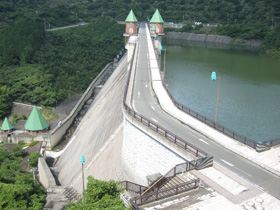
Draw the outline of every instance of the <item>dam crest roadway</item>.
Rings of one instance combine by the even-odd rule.
[[[162,85],[160,73],[152,42],[147,25],[141,22],[138,36],[131,36],[126,46],[128,51],[99,93],[73,135],[70,142],[57,160],[55,167],[58,173],[58,179],[62,185],[72,187],[81,193],[82,187],[81,167],[79,160],[81,155],[85,156],[84,172],[86,177],[90,175],[98,179],[105,180],[113,179],[122,181],[126,180],[146,186],[148,182],[146,176],[158,173],[164,174],[175,165],[188,161],[196,160],[196,156],[179,151],[170,143],[165,142],[149,128],[142,125],[128,114],[123,105],[123,97],[126,81],[130,79],[127,95],[126,102],[134,111],[160,126],[203,151],[215,157],[213,167],[195,171],[194,174],[235,205],[239,204],[257,196],[268,202],[279,206],[280,192],[280,179],[279,148],[273,148],[267,151],[260,153],[218,132],[179,110],[175,107]],[[231,178],[243,186],[245,190],[234,197],[228,188],[228,190],[222,187],[220,183],[212,176],[213,172]],[[129,73],[132,67],[131,75]]]

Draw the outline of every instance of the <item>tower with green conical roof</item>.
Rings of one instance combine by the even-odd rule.
[[[7,134],[12,131],[14,127],[11,123],[7,118],[6,116],[3,122],[1,127],[1,131],[3,134]]]
[[[127,17],[125,21],[126,23],[126,30],[124,36],[136,35],[137,33],[137,19],[133,11],[131,10]]]
[[[49,126],[48,124],[40,112],[35,105],[28,119],[25,124],[25,129],[27,133],[34,134],[42,133],[47,131]]]
[[[156,33],[158,35],[164,35],[163,28],[164,21],[163,20],[158,9],[156,9],[156,10],[152,17],[150,21],[150,31],[152,36]],[[153,28],[155,27],[155,31],[151,29]]]

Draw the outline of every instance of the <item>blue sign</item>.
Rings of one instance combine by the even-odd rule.
[[[80,157],[80,163],[83,163],[81,164],[85,163],[85,159],[83,155]]]
[[[217,80],[216,72],[212,72],[211,76],[211,80],[215,81],[216,80]]]

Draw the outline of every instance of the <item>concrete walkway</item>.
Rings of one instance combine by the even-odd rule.
[[[188,196],[180,202],[182,198],[170,200],[165,203],[161,201],[161,204],[148,207],[144,209],[229,209],[279,209],[280,201],[276,198],[264,192],[260,188],[249,183],[242,178],[234,174],[218,164],[214,164],[214,167],[193,172],[193,174],[202,179],[205,184],[211,188],[209,193],[198,198],[194,204],[187,203],[180,205],[190,198]],[[173,103],[169,97],[161,82],[161,78],[159,70],[157,67],[156,59],[150,59],[150,65],[153,89],[162,109],[182,122],[186,124],[224,147],[245,158],[253,162],[277,176],[280,177],[280,147],[275,147],[267,151],[260,153],[217,131],[178,109]],[[182,207],[185,205],[189,207]]]
[[[188,125],[195,130],[206,136],[224,147],[245,158],[255,163],[263,168],[280,177],[280,146],[272,148],[270,150],[260,153],[257,152],[253,149],[225,135],[209,126],[194,118],[188,114],[178,109],[173,103],[165,89],[162,84],[159,69],[157,66],[156,59],[150,58],[151,73],[152,79],[152,83],[154,91],[162,109],[182,122]]]

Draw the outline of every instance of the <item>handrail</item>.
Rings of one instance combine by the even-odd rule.
[[[150,128],[162,136],[171,141],[180,147],[187,151],[191,153],[196,157],[202,158],[208,155],[208,153],[207,153],[195,146],[182,139],[182,138],[176,135],[157,124],[151,121],[145,117],[139,114],[135,111],[131,109],[128,105],[124,103],[123,105],[128,114],[149,128]]]
[[[193,163],[194,166],[195,162],[194,160],[192,161],[188,161],[184,163],[175,165],[174,167],[165,174],[159,179],[149,187],[148,185],[148,189],[145,190],[142,195],[146,194],[148,192],[156,186],[156,184],[160,182],[162,179],[166,178],[167,175],[174,170],[175,170],[175,172],[172,177],[176,176],[179,173],[176,173],[176,168],[185,164],[187,164],[187,165],[186,170],[187,172],[188,170],[189,172],[190,168],[191,167],[187,167],[191,164],[189,163]],[[189,169],[189,170],[187,169],[188,168],[189,168]]]
[[[249,138],[224,126],[205,116],[180,103],[176,101],[168,89],[162,77],[162,75],[160,75],[162,79],[161,80],[163,86],[167,92],[174,105],[179,109],[195,118],[211,127],[220,132],[242,143],[255,149],[257,148],[257,144],[260,143],[264,143],[262,144],[268,143],[270,147],[280,144],[280,138],[268,140],[263,142],[259,142],[255,140]],[[155,48],[153,44],[154,50],[155,52]],[[157,58],[158,66],[159,64],[158,60]]]
[[[127,98],[129,84],[133,66],[134,58],[135,58],[136,46],[134,49],[133,55],[130,62],[131,62],[129,72],[128,79],[126,83],[123,98],[123,102],[124,110],[127,111],[130,116],[139,121],[144,125],[158,133],[182,148],[199,158],[198,160],[199,160],[207,156],[208,156],[208,154],[191,144],[179,137],[155,123],[150,121],[150,120],[139,114],[131,108],[129,106],[126,102]],[[127,181],[122,183],[128,184],[128,183],[136,187],[136,188],[139,187],[141,192],[143,186],[130,182]],[[136,203],[135,204],[131,198],[131,204],[134,210],[135,209],[139,209]],[[186,171],[188,167],[190,170],[190,165],[192,163],[195,161],[189,161],[191,162],[187,162],[187,164]],[[177,165],[174,167],[167,173],[164,175],[166,176],[173,170],[175,169],[175,174]],[[145,190],[144,195],[146,191],[147,193],[147,189],[143,188]],[[181,163],[183,164],[179,164],[179,165],[186,164],[186,163]],[[131,190],[135,192],[135,190],[131,189],[129,190]],[[196,181],[195,183],[195,188],[196,186]],[[149,189],[153,188],[151,186]],[[159,181],[155,182],[158,183]]]
[[[134,209],[141,209],[137,206],[145,204],[174,195],[178,194],[182,192],[186,192],[187,190],[191,190],[197,188],[198,186],[199,179],[194,179],[194,180],[175,185],[173,187],[169,187],[165,189],[154,192],[152,192],[142,196],[137,196],[133,198],[130,199],[130,203],[133,205]],[[153,198],[154,196],[154,200],[149,198]],[[184,188],[180,190],[179,188]],[[162,196],[163,193],[167,193],[163,195]]]
[[[140,194],[142,194],[143,191],[147,189],[148,188],[142,185],[137,184],[129,181],[122,181],[119,186],[119,188],[124,187],[125,187],[126,190],[129,191]],[[135,189],[139,189],[140,190],[135,190]]]
[[[195,118],[221,132],[226,135],[235,139],[255,149],[256,149],[256,146],[257,142],[238,133],[218,123],[217,123],[213,120],[181,104],[175,100],[173,96],[172,96],[163,80],[162,83],[168,94],[174,105],[179,109]]]
[[[130,76],[131,76],[132,69],[135,55],[136,48],[135,46],[133,56],[131,60],[132,63],[131,63],[129,71],[128,79],[126,84],[124,93],[123,98],[123,105],[125,109],[131,116],[139,121],[144,125],[150,128],[167,139],[171,141],[182,148],[191,153],[197,157],[201,158],[207,156],[208,154],[198,148],[172,133],[166,129],[155,123],[151,121],[143,116],[139,114],[131,108],[126,103],[128,89]]]

